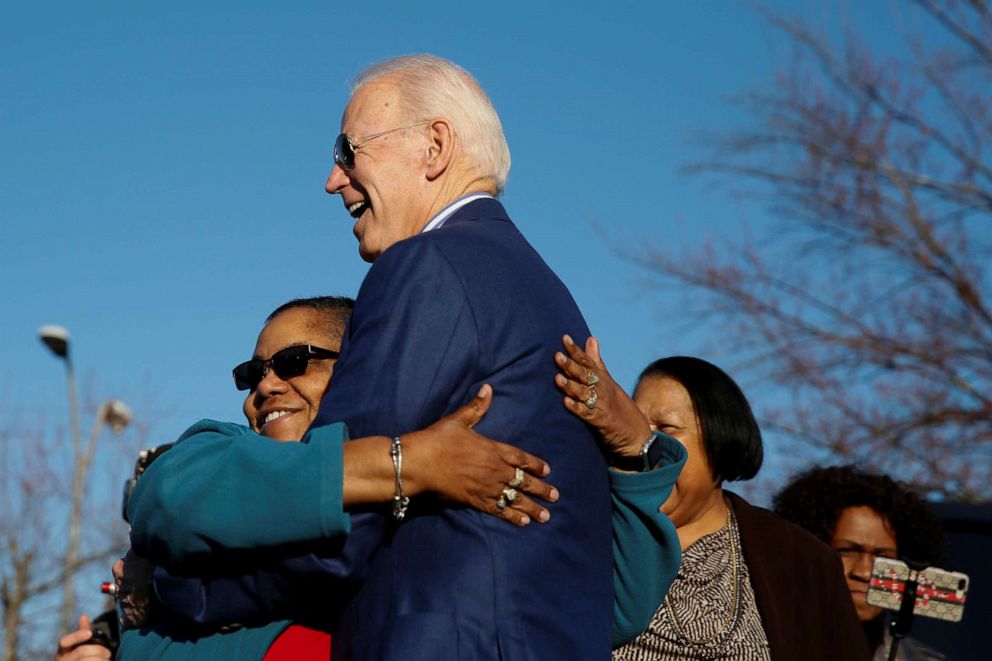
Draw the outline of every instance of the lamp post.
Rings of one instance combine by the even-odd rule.
[[[70,408],[70,422],[73,445],[74,473],[68,537],[63,572],[63,598],[60,631],[72,630],[76,599],[75,588],[75,576],[79,567],[81,522],[86,480],[95,451],[97,441],[104,425],[109,426],[114,433],[121,434],[133,416],[131,409],[120,400],[112,399],[101,404],[96,414],[86,447],[82,448],[79,422],[77,388],[69,347],[70,334],[63,326],[47,325],[40,328],[38,332],[41,341],[58,357],[64,361],[67,377]]]

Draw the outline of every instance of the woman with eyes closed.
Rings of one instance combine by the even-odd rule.
[[[688,452],[687,462],[670,495],[660,508],[675,524],[683,555],[678,575],[647,628],[630,643],[614,651],[614,660],[698,659],[857,660],[869,657],[842,579],[838,558],[830,549],[803,530],[723,489],[724,481],[751,479],[760,468],[763,453],[760,432],[745,396],[735,382],[719,368],[699,358],[677,356],[656,360],[640,374],[632,399],[614,382],[600,356],[598,342],[592,337],[582,349],[566,336],[563,351],[556,356],[560,372],[555,382],[565,394],[564,404],[570,411],[597,428],[615,455],[628,455],[655,431],[665,432],[680,441]]]

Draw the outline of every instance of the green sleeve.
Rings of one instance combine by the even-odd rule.
[[[656,443],[664,443],[665,453],[658,466],[650,472],[628,473],[609,470],[613,506],[613,537],[615,612],[612,636],[613,648],[618,647],[628,642],[646,629],[678,572],[681,556],[680,546],[675,527],[669,518],[659,511],[659,507],[667,499],[686,460],[686,450],[676,439],[656,432]]]
[[[267,548],[348,535],[351,520],[343,510],[343,445],[347,432],[342,423],[313,429],[300,443],[277,441],[258,435],[242,425],[202,420],[186,431],[174,446],[152,463],[138,481],[127,505],[132,526],[131,543],[136,553],[168,569],[177,568],[200,557],[220,551]]]
[[[226,660],[240,659],[261,661],[274,641],[289,625],[289,621],[277,621],[260,626],[237,628],[229,631],[213,632],[195,638],[187,635],[172,636],[155,629],[126,630],[122,634],[121,644],[115,657],[119,661],[196,661],[206,659]]]

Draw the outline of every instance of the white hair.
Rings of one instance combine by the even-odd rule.
[[[429,54],[418,54],[398,57],[374,65],[361,72],[352,84],[352,94],[368,83],[385,76],[396,78],[404,109],[412,121],[446,117],[451,121],[463,150],[481,175],[495,183],[497,195],[505,188],[510,168],[510,154],[496,110],[478,82],[466,71],[451,61]]]

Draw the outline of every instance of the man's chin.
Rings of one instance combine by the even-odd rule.
[[[375,250],[370,247],[364,242],[360,240],[359,243],[359,254],[362,260],[371,263],[375,261],[377,257],[381,254],[381,250]]]

